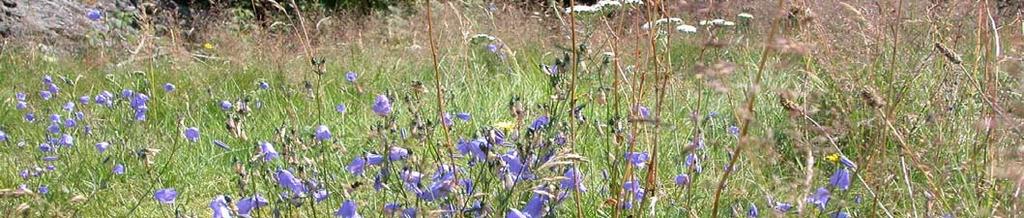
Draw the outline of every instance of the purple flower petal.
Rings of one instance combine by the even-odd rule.
[[[154,198],[160,203],[165,204],[173,204],[178,194],[173,188],[164,188],[166,189],[161,189],[157,190],[154,194]]]

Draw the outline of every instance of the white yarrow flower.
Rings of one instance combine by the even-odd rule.
[[[608,10],[618,8],[622,6],[620,2],[612,0],[601,0],[596,3],[593,7],[597,8],[599,10]]]
[[[489,42],[497,40],[497,38],[493,36],[486,34],[475,34],[477,35],[473,35],[470,39],[470,42],[476,44],[485,42]]]
[[[579,13],[593,13],[598,11],[601,9],[592,6],[584,5],[577,5],[565,9],[565,13],[574,13],[572,12]]]
[[[704,26],[712,25],[717,26],[734,26],[735,24],[734,22],[725,20],[723,19],[714,19],[712,20],[702,20],[697,24]]]
[[[755,17],[751,14],[747,13],[741,13],[737,15],[739,18],[748,19],[752,19]]]
[[[676,28],[677,31],[681,33],[696,33],[697,31],[697,27],[691,25],[681,24],[683,25],[678,25]]]
[[[622,2],[628,5],[634,5],[632,4],[640,5],[644,4],[642,0],[625,0]]]
[[[654,21],[652,26],[658,26],[666,24],[682,24],[683,20],[679,18],[672,17],[670,18],[662,18]],[[640,27],[642,27],[642,29],[649,29],[652,25],[651,23],[646,23]]]

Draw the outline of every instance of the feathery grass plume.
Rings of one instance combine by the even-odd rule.
[[[803,114],[804,111],[801,108],[797,103],[792,100],[792,96],[793,95],[788,92],[780,92],[778,96],[780,105],[786,110],[794,114]]]
[[[946,57],[947,60],[954,64],[961,64],[962,60],[960,56],[942,44],[943,43],[936,42],[934,45],[940,52],[942,54]]]
[[[862,99],[867,103],[867,105],[873,108],[880,108],[885,106],[886,105],[886,101],[872,88],[868,87],[863,89],[860,94]]]

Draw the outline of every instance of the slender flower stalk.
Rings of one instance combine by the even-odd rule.
[[[748,89],[747,100],[745,107],[745,114],[740,117],[741,122],[740,129],[739,141],[730,158],[727,166],[735,166],[736,162],[742,154],[742,149],[751,141],[747,138],[750,130],[750,124],[755,115],[754,105],[757,100],[757,92],[762,81],[766,63],[772,50],[770,46],[779,27],[780,18],[776,18],[773,22],[765,40],[761,53],[754,81],[750,85]],[[734,170],[725,170],[718,182],[712,202],[712,217],[717,217],[720,197],[728,178]],[[777,9],[783,8],[783,0],[777,0]]]

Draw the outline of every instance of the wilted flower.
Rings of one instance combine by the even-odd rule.
[[[755,204],[754,203],[750,203],[747,213],[747,217],[754,218],[759,217],[759,210]]]
[[[200,133],[198,128],[194,127],[188,127],[190,128],[186,128],[184,132],[185,139],[191,142],[196,142],[198,141],[200,137]]]
[[[326,125],[319,125],[315,130],[315,139],[318,141],[323,141],[331,139],[332,135],[329,129]]]
[[[386,116],[391,113],[392,109],[391,107],[391,103],[387,96],[382,94],[377,96],[376,99],[375,103],[373,107],[373,110],[377,115],[382,116]]]
[[[157,190],[154,194],[154,198],[160,203],[165,204],[173,204],[178,194],[173,188],[164,188],[166,189],[161,189]]]
[[[260,146],[260,154],[264,156],[263,157],[264,161],[270,161],[278,157],[279,153],[276,151],[271,143],[265,141],[261,141],[258,143]]]
[[[358,214],[357,207],[358,207],[354,201],[350,200],[346,200],[337,211],[334,215],[335,217],[342,218],[360,218],[362,217]]]
[[[345,76],[345,77],[347,81],[352,83],[356,82],[357,76],[358,76],[357,73],[356,73],[352,71],[348,71]]]
[[[830,185],[839,189],[840,190],[845,190],[849,189],[851,176],[849,171],[844,167],[838,167],[830,179]]]
[[[110,144],[106,142],[98,142],[100,143],[96,143],[95,146],[99,153],[103,153],[106,151]]]
[[[741,13],[737,15],[739,18],[746,19],[752,19],[755,17],[751,14],[747,13]]]

